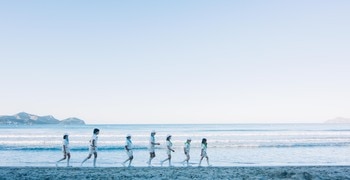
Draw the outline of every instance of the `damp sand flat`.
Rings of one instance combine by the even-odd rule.
[[[68,168],[60,167],[59,168],[53,167],[0,167],[0,180],[27,179],[107,179],[350,179],[350,166],[284,166],[286,167],[276,166],[274,167],[169,167],[134,167],[130,168],[112,167],[100,167],[96,168],[82,167],[72,167]]]

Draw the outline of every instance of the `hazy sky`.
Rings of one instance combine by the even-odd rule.
[[[59,119],[75,116],[89,123],[267,123],[320,122],[340,116],[350,118],[350,0],[273,0],[229,1],[186,0],[166,1],[162,0],[104,1],[72,1],[68,0],[52,1],[23,1],[0,1],[0,115],[10,115],[23,111],[39,115],[52,115]]]

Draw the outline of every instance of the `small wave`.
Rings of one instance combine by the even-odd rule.
[[[260,148],[306,148],[327,147],[345,147],[350,146],[350,143],[297,143],[293,144],[248,144],[238,145],[235,147],[244,148],[242,147]]]
[[[11,146],[0,146],[0,150],[9,151],[60,151],[63,149],[60,147],[29,147]],[[123,151],[125,147],[121,146],[102,146],[97,148],[100,151]],[[88,147],[84,147],[86,146],[82,147],[76,147],[70,148],[70,151],[88,151]],[[139,146],[140,147],[135,147],[132,149],[137,150],[147,150],[147,147],[143,147]]]
[[[210,130],[197,130],[200,132],[269,132],[284,131],[292,131],[294,130],[280,129],[276,130],[262,129],[214,129]]]
[[[294,148],[295,146],[295,148],[302,147],[343,147],[350,146],[350,144],[348,143],[317,143],[313,144],[287,144],[271,145],[263,145],[259,147],[268,147],[272,148],[270,147],[281,148],[286,148],[290,147]]]

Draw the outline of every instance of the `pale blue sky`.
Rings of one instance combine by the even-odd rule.
[[[60,119],[73,116],[81,118],[90,123],[278,123],[321,122],[338,116],[350,117],[350,1],[330,0],[244,1],[144,1],[20,1],[13,0],[0,2],[0,101],[0,115],[13,114],[23,111],[39,115],[52,115]]]

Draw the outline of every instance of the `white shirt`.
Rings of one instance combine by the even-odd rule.
[[[167,148],[169,146],[171,148],[173,144],[172,143],[171,141],[166,141]]]
[[[207,149],[207,145],[206,145],[202,143],[201,146],[201,147],[203,151],[203,153],[206,153]]]
[[[132,150],[133,149],[133,145],[131,140],[127,139],[126,140],[125,146],[128,148],[125,150]]]
[[[97,143],[98,137],[95,133],[91,138],[90,142],[90,146],[96,146],[97,148]],[[94,145],[93,143],[94,141]]]
[[[155,149],[155,143],[154,145],[155,141],[155,137],[153,136],[151,136],[150,139],[149,149],[150,151],[154,151]]]
[[[185,151],[188,155],[190,151],[190,143],[186,142],[185,141],[184,149],[185,147]]]
[[[170,154],[171,152],[170,148],[171,150],[173,145],[172,142],[167,140],[166,142],[167,148],[167,154]]]
[[[63,139],[62,144],[64,145],[65,149],[61,149],[64,151],[69,152],[70,148],[69,150],[69,141],[67,139]],[[63,147],[62,146],[62,148],[63,148]]]

